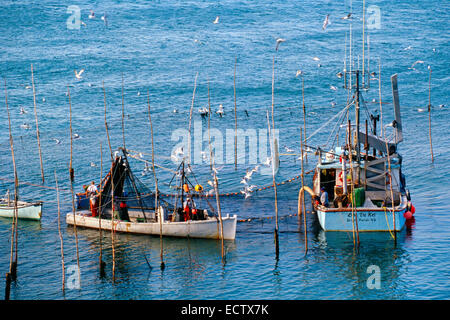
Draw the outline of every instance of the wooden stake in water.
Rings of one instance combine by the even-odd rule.
[[[73,186],[74,180],[74,170],[72,165],[73,159],[73,145],[72,122],[72,116],[71,99],[69,86],[68,86],[69,112],[69,119],[70,127],[69,125],[70,137],[70,157],[69,172],[72,203],[73,225],[74,232],[75,236],[76,248],[76,255],[78,270],[78,277],[81,282],[81,276],[79,258],[78,239],[77,232],[76,217],[76,213],[74,199],[75,195],[74,194],[74,190]]]
[[[214,164],[214,156],[212,156],[212,150],[209,129],[210,131],[210,118],[211,110],[210,97],[209,82],[209,78],[208,80],[208,134],[209,142],[210,156],[212,163],[212,168],[214,180],[214,188],[215,192],[217,209],[219,218],[220,230],[221,248],[221,252],[222,262],[225,262],[224,239],[223,228],[223,222],[221,212],[218,184],[217,171]]]
[[[275,55],[273,58],[272,87],[272,133],[271,142],[272,174],[274,191],[275,201],[275,228],[274,235],[275,241],[276,257],[277,261],[279,257],[279,247],[278,224],[278,216],[277,195],[277,188],[275,178],[275,150],[274,151],[275,145],[275,136],[274,129],[275,131],[274,120],[274,79],[275,71],[274,67],[275,63]],[[270,136],[270,124],[269,126],[269,138]]]
[[[57,200],[58,220],[58,232],[60,240],[61,257],[62,273],[62,290],[64,293],[65,289],[65,270],[64,257],[64,253],[63,238],[61,230],[60,211],[60,201],[59,188],[57,176],[56,172],[56,168],[54,172],[55,178],[56,190]]]
[[[113,284],[115,281],[115,231],[114,224],[115,206],[114,185],[114,180],[115,172],[116,168],[113,162],[113,167],[112,167],[110,179],[111,179],[111,239],[112,259],[112,278]]]
[[[306,109],[305,104],[304,87],[304,79],[302,74],[302,104],[303,112],[304,128],[304,132],[305,144],[307,144],[306,127]],[[308,161],[307,154],[305,151],[305,158],[306,162]],[[303,152],[302,154],[302,162],[303,160]]]
[[[100,248],[99,263],[100,277],[104,277],[105,273],[105,267],[106,263],[103,261],[102,256],[102,243],[103,239],[102,230],[102,195],[103,189],[102,191],[102,186],[103,178],[102,180],[103,162],[102,142],[100,140],[100,175],[99,196],[99,203],[98,207],[99,223],[99,242]]]
[[[235,124],[235,128],[234,147],[234,154],[235,166],[235,170],[237,170],[237,113],[236,94],[236,72],[237,58],[235,58],[234,78],[234,110]]]
[[[113,154],[111,145],[109,133],[108,129],[107,118],[107,111],[106,94],[103,80],[102,82],[102,86],[104,95],[104,120],[107,137],[109,148],[110,149],[111,161],[114,162]]]
[[[308,250],[307,233],[306,213],[304,191],[301,192],[303,192],[302,201],[302,210],[304,226],[304,234],[305,250],[305,254],[306,256]],[[304,177],[303,152],[303,135],[302,128],[300,128],[301,154],[301,176],[302,190],[304,186]]]
[[[34,81],[33,66],[31,63],[32,86],[33,90],[33,95],[34,111],[36,127],[36,133],[38,146],[40,162],[41,171],[42,183],[44,183],[45,182],[42,156],[40,141],[40,134],[39,130],[37,114],[36,101],[36,97]]]
[[[5,81],[5,101],[8,119],[9,131],[9,136],[11,152],[13,163],[15,192],[14,193],[14,211],[11,232],[10,262],[9,271],[6,275],[5,300],[9,300],[10,296],[10,290],[11,280],[16,280],[17,270],[17,243],[18,233],[17,229],[18,225],[18,211],[17,207],[18,195],[18,186],[19,184],[15,159],[13,141],[10,116],[8,104],[7,94],[6,79]],[[15,258],[13,258],[14,247],[15,249]]]
[[[429,135],[430,145],[431,161],[434,162],[433,152],[432,143],[431,124],[431,76],[432,70],[430,66],[428,67],[429,71],[429,101],[428,106],[429,124]]]
[[[153,128],[152,124],[150,107],[149,96],[149,91],[147,91],[148,105],[148,111],[150,127],[151,134],[152,154],[152,167],[155,183],[155,210],[158,214],[158,219],[160,227],[160,253],[161,265],[161,269],[162,271],[165,267],[164,259],[163,254],[163,247],[162,226],[163,212],[160,211],[158,201],[158,182],[156,174],[154,159],[154,147]]]

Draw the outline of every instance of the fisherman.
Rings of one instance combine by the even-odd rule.
[[[128,213],[127,205],[125,201],[125,200],[122,199],[122,201],[120,201],[119,208],[120,208],[119,213],[120,219],[124,221],[130,221]]]
[[[184,213],[184,221],[190,220],[190,216],[191,210],[190,206],[192,205],[191,201],[192,200],[188,197],[184,204],[184,209],[183,207]]]
[[[97,216],[97,200],[99,193],[94,181],[93,180],[91,184],[86,190],[86,196],[89,198],[90,208],[93,218]]]
[[[323,206],[328,207],[329,207],[328,193],[326,192],[324,187],[322,187],[321,190],[320,198],[320,202]]]

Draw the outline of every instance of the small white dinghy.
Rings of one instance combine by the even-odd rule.
[[[42,201],[35,202],[31,202],[17,201],[18,219],[40,220],[42,213]],[[14,201],[9,201],[6,199],[0,198],[0,217],[14,218]]]

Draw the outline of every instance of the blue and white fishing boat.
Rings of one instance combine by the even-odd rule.
[[[355,115],[356,125],[352,127],[350,119],[346,125],[341,125],[340,128],[346,128],[344,145],[335,147],[326,153],[319,148],[315,148],[318,159],[313,178],[313,185],[312,189],[306,186],[302,187],[299,198],[299,210],[303,199],[303,191],[307,191],[312,196],[314,209],[321,227],[326,231],[356,231],[360,232],[371,231],[398,232],[405,226],[406,220],[411,218],[415,210],[411,203],[409,193],[406,189],[405,177],[402,171],[402,158],[397,150],[398,143],[402,141],[402,127],[396,74],[391,77],[395,121],[385,127],[393,127],[392,136],[385,138],[377,135],[376,128],[377,116],[369,115],[366,124],[365,132],[360,132],[360,105],[359,72],[355,70],[356,88],[353,100],[345,107],[355,106],[356,111]],[[373,121],[371,133],[367,132],[369,119]],[[360,149],[360,144],[364,144],[364,153]],[[346,116],[342,116],[342,122]]]

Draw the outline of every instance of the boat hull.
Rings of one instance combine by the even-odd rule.
[[[172,222],[164,221],[162,224],[162,236],[180,237],[220,239],[220,224],[218,219],[212,218],[205,220],[182,222]],[[114,220],[114,228],[115,232],[123,232],[137,234],[160,235],[160,222],[131,222]],[[96,217],[87,216],[75,214],[75,222],[73,213],[66,214],[66,223],[70,225],[76,224],[76,226],[96,229],[100,229],[100,219]],[[234,240],[236,232],[237,215],[230,216],[228,215],[222,218],[223,224],[223,232],[225,240]],[[101,230],[111,230],[111,224],[113,222],[109,219],[101,219]]]
[[[328,231],[351,231],[356,230],[356,218],[357,216],[358,228],[358,232],[383,231],[381,232],[400,231],[404,227],[406,219],[405,220],[404,213],[406,212],[406,208],[401,208],[394,211],[395,217],[395,228],[394,225],[394,218],[391,210],[358,208],[352,213],[352,209],[328,210],[317,209],[317,214],[319,222],[323,230]]]
[[[42,210],[42,202],[31,203],[19,202],[17,207],[18,211],[18,218],[20,219],[37,220],[41,220]],[[2,203],[0,206],[0,217],[14,218],[14,206],[9,206]]]

